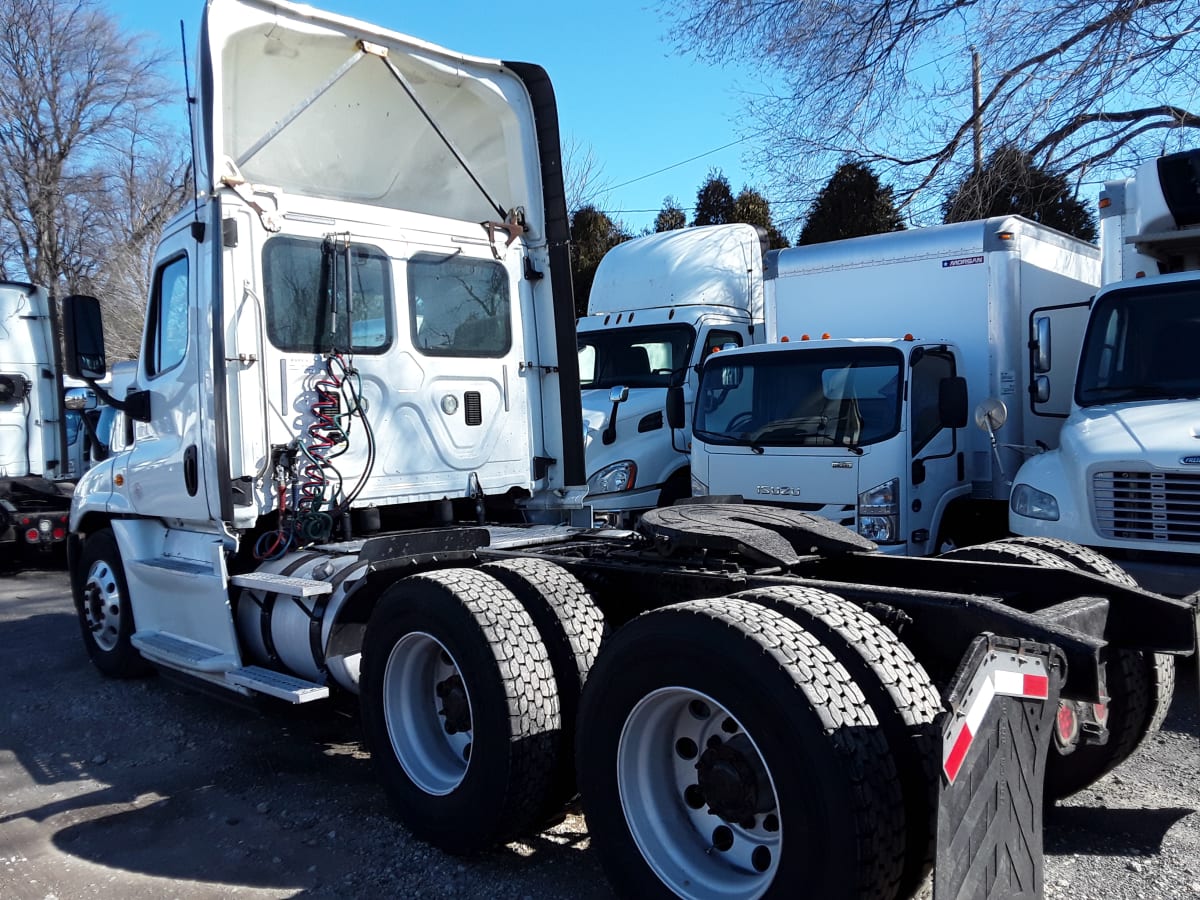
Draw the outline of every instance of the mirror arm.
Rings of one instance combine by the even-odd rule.
[[[90,388],[94,390],[100,400],[118,410],[125,413],[135,420],[144,422],[148,422],[151,418],[149,396],[149,391],[136,391],[128,393],[124,400],[119,400],[106,389],[91,379],[84,379]]]

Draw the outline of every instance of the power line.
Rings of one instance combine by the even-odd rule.
[[[749,135],[736,140],[688,158],[607,188],[605,190],[610,191],[618,189],[679,167],[747,141],[764,133],[766,129]]]

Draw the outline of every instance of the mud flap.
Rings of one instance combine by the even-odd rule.
[[[974,640],[952,683],[948,697],[949,710],[941,720],[943,762],[937,824],[937,851],[934,876],[934,900],[1036,900],[1043,896],[1043,780],[1059,695],[1066,673],[1066,658],[1057,647],[983,634]]]

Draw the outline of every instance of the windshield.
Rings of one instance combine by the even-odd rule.
[[[578,346],[581,387],[585,389],[624,386],[632,388],[653,387],[668,387],[673,373],[680,371],[688,364],[695,333],[689,324],[615,329],[578,333]]]
[[[695,434],[712,443],[758,446],[859,446],[875,443],[897,434],[900,428],[900,390],[903,355],[893,348],[856,348],[801,349],[791,352],[710,358],[703,370],[694,423]]]
[[[1131,400],[1168,399],[1200,396],[1200,368],[1195,361],[1200,348],[1200,287],[1192,282],[1148,287],[1134,287],[1109,293],[1097,301],[1090,318],[1077,380],[1076,400],[1082,407]]]

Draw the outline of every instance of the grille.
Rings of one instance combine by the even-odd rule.
[[[1200,542],[1200,475],[1162,472],[1112,471],[1093,474],[1093,513],[1098,533],[1106,538],[1159,543]]]
[[[464,393],[465,421],[468,426],[478,426],[482,424],[482,415],[481,394],[477,391],[468,391]]]

